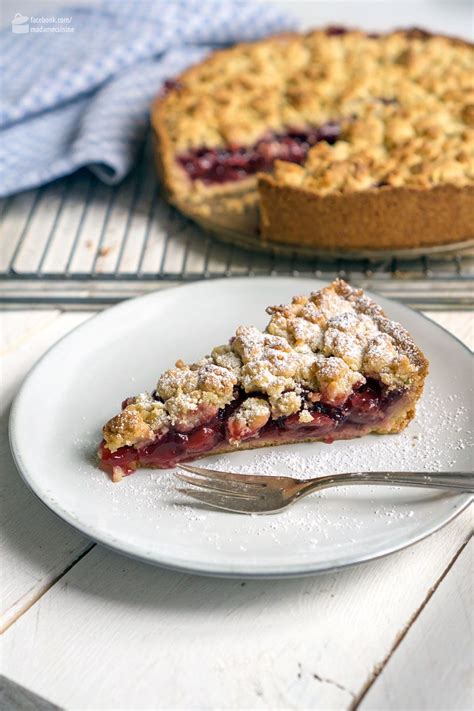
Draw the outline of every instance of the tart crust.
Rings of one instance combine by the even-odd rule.
[[[282,162],[279,170],[250,176],[238,181],[219,184],[205,184],[199,180],[190,181],[176,157],[180,150],[170,129],[177,106],[173,102],[180,90],[189,93],[206,72],[212,75],[231,62],[238,63],[249,50],[265,62],[266,53],[278,52],[279,46],[305,42],[307,38],[323,36],[325,31],[315,31],[304,35],[289,33],[215,52],[202,62],[183,73],[166,95],[158,98],[151,109],[157,168],[168,199],[181,210],[197,221],[210,224],[214,227],[249,233],[260,232],[263,244],[277,243],[325,249],[370,249],[381,250],[431,247],[457,243],[474,238],[473,198],[474,188],[472,177],[450,178],[449,165],[444,176],[429,177],[424,184],[405,184],[405,176],[397,177],[397,183],[378,187],[358,185],[343,190],[338,186],[322,191],[317,187],[296,184],[292,177],[293,163]],[[462,40],[413,30],[384,36],[389,37],[405,36],[416,41],[438,40],[462,49],[473,45]],[[251,127],[242,120],[237,107],[235,118],[237,136],[242,134],[242,145],[250,145],[256,138]],[[186,124],[188,145],[198,148],[203,139],[193,132],[200,120]],[[474,122],[472,98],[466,96],[464,109],[467,127]],[[343,34],[357,42],[365,34],[355,31]],[[235,91],[246,92],[245,82],[236,79]],[[268,128],[276,132],[284,127],[276,120]],[[408,46],[406,62],[415,61]],[[212,127],[209,146],[213,147],[212,136],[217,133]],[[437,129],[429,126],[426,140],[430,142],[430,131]],[[225,139],[221,135],[216,140],[220,146]],[[214,91],[211,80],[209,94]],[[333,116],[344,120],[348,117]]]
[[[279,184],[273,176],[260,174],[258,181],[260,196],[261,224],[261,236],[263,241],[327,249],[369,249],[380,250],[416,248],[448,245],[474,238],[474,186],[438,185],[430,188],[386,187],[360,192],[319,195],[313,191]]]

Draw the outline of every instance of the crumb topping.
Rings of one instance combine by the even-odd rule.
[[[321,394],[320,398],[329,404],[334,405],[342,405],[352,392],[355,385],[361,385],[365,383],[365,378],[360,372],[352,370],[348,364],[341,358],[332,356],[328,357],[318,354],[316,357],[313,369],[318,388]]]
[[[158,381],[156,393],[162,398],[171,423],[178,431],[185,432],[213,418],[218,409],[222,408],[232,400],[234,387],[237,383],[237,376],[229,369],[216,364],[206,358],[199,363],[189,366],[181,361],[177,361],[176,368],[165,371]]]
[[[169,430],[170,418],[163,403],[155,401],[148,393],[142,393],[132,399],[122,412],[108,421],[103,430],[104,438],[109,449],[113,452],[124,446],[131,446],[138,443],[143,444],[153,441],[158,433],[164,434]]]
[[[370,342],[378,333],[377,325],[365,314],[356,314],[352,312],[346,312],[329,320],[324,334],[322,350],[323,354],[336,356],[344,360],[349,367],[356,371],[362,368],[364,354]]]
[[[155,396],[143,394],[129,400],[124,410],[108,422],[104,429],[104,437],[108,448],[114,451],[121,446],[146,443],[173,427],[179,432],[187,432],[215,417],[218,411],[228,405],[243,392],[249,395],[229,417],[230,436],[236,440],[260,428],[269,420],[298,413],[301,422],[309,421],[308,402],[322,401],[335,406],[342,405],[355,388],[365,383],[367,377],[379,379],[389,390],[410,387],[427,369],[426,359],[402,326],[386,318],[382,309],[364,294],[362,290],[353,288],[341,280],[337,280],[329,286],[308,296],[296,296],[289,305],[275,306],[268,309],[271,319],[264,332],[250,326],[240,326],[228,344],[216,347],[210,355],[191,365],[178,361],[175,367],[164,372],[158,382]]]
[[[268,401],[255,397],[248,397],[232,414],[229,419],[227,425],[230,443],[237,443],[251,436],[265,425],[270,418],[271,411]]]
[[[270,132],[280,134],[290,129],[319,126],[336,121],[340,126],[340,138],[332,146],[322,140],[310,150],[304,165],[276,161],[275,178],[285,184],[306,187],[324,194],[331,191],[344,192],[378,187],[407,185],[421,187],[444,183],[463,185],[474,182],[474,54],[472,45],[445,37],[414,31],[399,31],[374,38],[358,30],[334,35],[320,30],[304,35],[289,35],[240,46],[215,54],[180,77],[179,85],[162,100],[159,111],[174,152],[179,155],[191,149],[252,145]]]

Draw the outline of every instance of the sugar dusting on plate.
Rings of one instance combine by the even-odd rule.
[[[343,487],[314,495],[275,516],[236,516],[191,504],[189,499],[176,492],[177,481],[170,472],[143,470],[132,475],[119,484],[114,484],[99,469],[91,473],[89,466],[84,473],[84,485],[92,497],[97,488],[108,487],[110,495],[108,500],[113,513],[122,516],[124,528],[128,517],[138,515],[158,532],[166,524],[169,516],[179,517],[184,535],[196,534],[208,542],[212,549],[219,550],[224,536],[230,534],[238,536],[238,549],[245,554],[255,536],[266,536],[277,544],[284,544],[285,534],[304,535],[311,549],[325,543],[336,530],[344,533],[342,546],[356,543],[358,535],[370,516],[378,519],[382,526],[391,527],[417,515],[417,503],[431,497],[434,504],[439,493],[406,490],[394,498],[395,487]],[[355,440],[339,441],[331,445],[316,443],[247,452],[244,464],[239,456],[227,455],[199,461],[202,465],[229,472],[287,475],[303,478],[338,472],[394,469],[408,471],[427,471],[453,468],[456,464],[457,452],[473,445],[472,433],[463,427],[467,413],[466,407],[457,404],[458,396],[453,395],[446,401],[430,383],[419,405],[416,418],[405,431],[398,435],[370,436]],[[226,517],[226,527],[215,526],[217,517]],[[447,430],[452,434],[449,438],[441,437]],[[86,441],[78,444],[84,452]]]

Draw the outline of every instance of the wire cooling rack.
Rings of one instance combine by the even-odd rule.
[[[0,248],[0,304],[4,307],[42,307],[53,305],[65,308],[97,308],[168,285],[213,278],[289,275],[315,277],[329,280],[339,276],[361,286],[398,299],[418,308],[466,308],[474,306],[474,252],[454,256],[436,255],[401,261],[393,258],[348,260],[336,259],[306,259],[258,254],[219,242],[168,205],[160,195],[149,152],[120,186],[106,186],[85,170],[41,188],[16,195],[0,202],[1,237]]]

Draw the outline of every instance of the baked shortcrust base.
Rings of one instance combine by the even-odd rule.
[[[215,348],[210,355],[189,366],[181,361],[160,376],[156,390],[124,400],[121,412],[105,424],[99,452],[101,466],[117,480],[141,467],[169,468],[182,461],[189,461],[205,455],[284,444],[322,440],[326,442],[363,436],[371,432],[383,434],[400,432],[414,416],[416,403],[421,393],[428,366],[426,359],[403,327],[387,319],[382,310],[362,292],[339,280],[308,297],[295,297],[290,305],[268,308],[271,319],[265,331],[241,326],[227,344]]]
[[[411,29],[378,36],[335,28],[300,34],[288,34],[218,52],[179,77],[154,104],[152,115],[158,169],[170,200],[186,213],[201,222],[236,231],[255,232],[260,228],[263,240],[318,248],[371,249],[400,249],[457,243],[474,237],[472,200],[474,185],[474,54],[472,44]]]
[[[429,189],[406,187],[385,187],[361,192],[339,193],[320,195],[312,191],[280,184],[272,175],[261,175],[259,179],[261,227],[262,241],[313,247],[324,249],[373,249],[382,250],[419,248],[460,243],[474,235],[474,186],[437,185]]]

